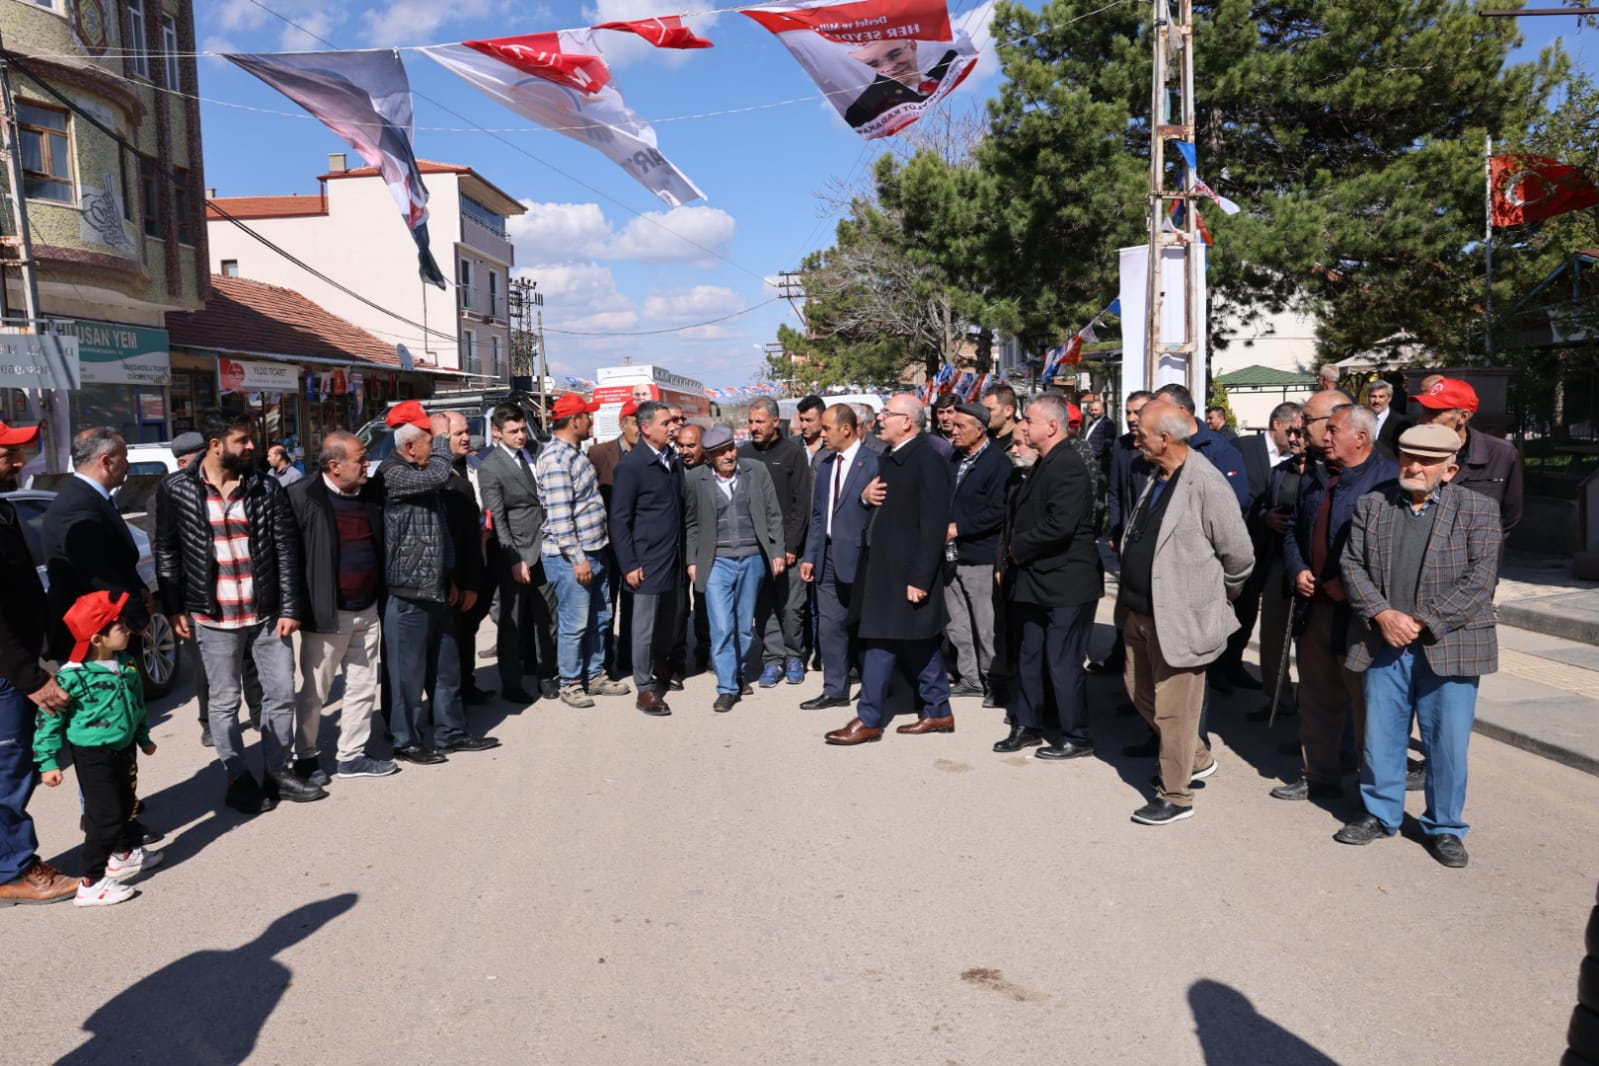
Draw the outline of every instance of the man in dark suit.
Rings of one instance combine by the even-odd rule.
[[[1005,513],[1006,490],[1012,468],[1000,445],[990,441],[987,431],[989,411],[979,404],[960,404],[951,420],[951,440],[955,447],[949,527],[946,534],[944,595],[949,616],[948,636],[956,656],[959,681],[951,690],[951,697],[982,697],[989,689],[989,677],[994,666],[997,636],[993,566]]]
[[[605,549],[605,579],[613,616],[619,620],[615,635],[608,631],[604,634],[607,675],[612,681],[620,681],[633,667],[630,649],[631,615],[631,598],[621,596],[622,578],[611,543]],[[619,413],[619,436],[593,445],[586,454],[595,470],[600,495],[609,513],[616,469],[622,458],[637,444],[639,437],[637,418],[638,401],[630,399],[621,406]]]
[[[471,439],[469,424],[458,412],[441,412],[431,416],[430,425],[435,436],[448,439],[453,471],[443,487],[442,497],[456,562],[455,579],[460,596],[456,604],[455,631],[460,677],[460,694],[464,703],[485,703],[493,696],[475,685],[477,655],[476,642],[478,630],[486,613],[478,610],[479,601],[493,597],[496,575],[485,567],[483,512],[468,467]]]
[[[921,71],[917,40],[899,37],[872,42],[849,54],[877,74],[845,111],[845,120],[853,128],[858,128],[899,105],[924,101],[936,91],[957,56],[955,49],[946,50],[934,65],[925,72]]]
[[[1378,379],[1367,386],[1367,404],[1377,415],[1377,432],[1376,439],[1379,449],[1390,458],[1397,457],[1397,443],[1400,435],[1414,423],[1393,407],[1393,387],[1386,381]]]
[[[1225,407],[1217,406],[1208,406],[1205,410],[1205,425],[1211,430],[1228,441],[1236,444],[1239,438],[1236,432],[1228,422],[1228,413]]]
[[[127,592],[126,620],[135,633],[147,628],[150,619],[148,590],[137,572],[138,552],[127,525],[117,510],[110,494],[124,482],[128,467],[125,439],[108,427],[94,427],[77,432],[70,446],[74,475],[63,483],[46,512],[42,528],[49,586],[50,644],[51,657],[64,663],[74,643],[61,618],[78,597],[96,590],[106,590],[114,597]]]
[[[532,458],[526,453],[527,425],[522,407],[508,403],[497,406],[490,417],[500,442],[479,464],[478,483],[484,511],[488,514],[500,549],[497,579],[500,602],[498,621],[497,650],[502,698],[523,705],[536,699],[522,688],[524,671],[537,671],[542,696],[553,699],[559,691],[553,637],[554,597],[542,565],[542,532],[545,516],[532,469]]]
[[[1110,472],[1107,485],[1108,509],[1106,537],[1113,555],[1118,553],[1123,530],[1153,469],[1152,465],[1141,456],[1134,443],[1141,410],[1154,395],[1150,391],[1139,390],[1128,395],[1124,409],[1128,431],[1116,439],[1110,451]],[[1088,664],[1088,673],[1121,675],[1124,665],[1124,640],[1118,619],[1115,641],[1110,651],[1103,660]]]
[[[632,448],[617,466],[610,512],[610,535],[624,583],[623,601],[631,601],[631,645],[638,710],[657,717],[672,713],[662,696],[670,682],[670,657],[675,633],[682,560],[682,536],[684,515],[682,467],[669,448],[672,425],[666,404],[646,400],[636,410],[641,444]]]
[[[826,449],[816,471],[809,528],[799,576],[815,589],[819,622],[818,637],[824,686],[821,695],[800,703],[802,709],[813,710],[849,706],[849,677],[852,641],[849,622],[859,560],[871,507],[862,500],[862,492],[878,476],[879,455],[862,442],[857,414],[848,404],[835,404],[824,410],[820,429]]]
[[[1082,432],[1083,437],[1092,449],[1099,462],[1101,471],[1108,475],[1111,449],[1116,439],[1115,424],[1107,415],[1105,402],[1102,398],[1095,396],[1087,400],[1085,405],[1088,422]]]
[[[919,721],[898,728],[901,733],[915,734],[954,731],[954,718],[949,705],[949,685],[940,645],[947,618],[940,590],[944,540],[949,520],[951,467],[926,441],[926,409],[910,392],[892,396],[879,419],[883,439],[890,450],[881,457],[879,476],[870,483],[862,499],[878,508],[867,531],[867,558],[853,594],[860,596],[860,637],[864,646],[861,687],[857,716],[842,728],[826,734],[827,744],[852,745],[879,740],[892,713],[884,704],[895,668],[916,683],[923,706]]]
[[[1434,857],[1446,867],[1465,867],[1468,858],[1463,843],[1467,760],[1479,678],[1498,669],[1493,595],[1498,571],[1500,527],[1493,501],[1454,484],[1460,443],[1454,429],[1434,423],[1408,429],[1399,439],[1399,480],[1358,500],[1340,567],[1353,615],[1347,667],[1364,675],[1368,704],[1360,787],[1365,813],[1334,835],[1339,842],[1359,845],[1397,834],[1404,814],[1407,751],[1413,718],[1429,756],[1425,785],[1426,806],[1419,823]]]
[[[1004,555],[995,568],[1003,595],[1014,605],[1019,642],[1016,696],[1011,706],[1012,724],[1010,735],[993,746],[996,752],[1012,752],[1048,741],[1036,756],[1045,759],[1072,759],[1093,753],[1086,703],[1086,678],[1083,666],[1097,602],[1103,593],[1103,574],[1096,545],[1089,472],[1080,455],[1067,445],[1068,406],[1058,397],[1046,394],[1028,404],[1021,432],[1040,457],[1011,500]]]

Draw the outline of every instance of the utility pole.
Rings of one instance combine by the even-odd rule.
[[[1193,193],[1196,177],[1193,169],[1183,165],[1180,189],[1167,189],[1165,169],[1165,143],[1169,138],[1195,144],[1194,68],[1192,0],[1177,0],[1177,14],[1173,17],[1170,0],[1155,0],[1152,30],[1153,67],[1150,124],[1150,215],[1146,299],[1144,388],[1155,389],[1162,355],[1176,355],[1186,360],[1188,389],[1203,402],[1204,370],[1198,357],[1205,325],[1204,284],[1201,237],[1194,206],[1197,198]],[[1165,248],[1181,247],[1184,254],[1184,330],[1181,340],[1167,343],[1162,330],[1163,266]],[[1170,203],[1185,203],[1183,227],[1176,231],[1165,228]]]
[[[512,279],[508,285],[508,317],[510,324],[510,387],[512,391],[532,391],[532,378],[535,371],[534,346],[536,342],[534,333],[535,283],[524,279]]]
[[[544,336],[542,326],[542,316],[543,294],[534,291],[532,295],[536,318],[536,328],[538,388],[540,410],[544,429],[548,432],[548,401],[546,383],[548,376],[548,368]]]

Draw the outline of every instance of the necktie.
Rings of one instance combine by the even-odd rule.
[[[524,473],[530,481],[534,481],[534,476],[525,453],[519,449],[516,452],[517,459]]]
[[[837,508],[841,493],[842,469],[844,465],[843,457],[841,454],[834,462],[831,508],[829,512],[827,532],[831,537],[831,528],[834,514]]]
[[[1340,471],[1332,471],[1314,523],[1311,547],[1313,576],[1319,581],[1324,572],[1330,548],[1330,514],[1334,493],[1340,477]]]

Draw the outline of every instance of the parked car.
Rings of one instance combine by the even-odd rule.
[[[165,616],[158,611],[152,613],[150,629],[143,639],[138,665],[147,698],[156,698],[167,695],[175,685],[180,663],[181,647]],[[42,583],[48,586],[42,530],[45,515],[56,493],[42,490],[23,490],[0,494],[0,498],[9,501],[16,509],[24,537]],[[153,594],[157,580],[150,539],[135,522],[129,520],[130,532],[139,551],[138,573]]]

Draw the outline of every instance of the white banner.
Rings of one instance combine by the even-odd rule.
[[[223,393],[236,392],[250,393],[257,392],[296,393],[300,378],[300,368],[286,363],[235,360],[224,357],[218,357],[218,375],[219,391]]]
[[[1147,283],[1149,250],[1146,245],[1120,249],[1120,291],[1122,334],[1122,396],[1141,390],[1152,390],[1167,384],[1188,385],[1188,360],[1180,355],[1161,354],[1153,384],[1146,382]],[[1184,277],[1186,267],[1185,248],[1170,247],[1162,249],[1161,341],[1175,345],[1185,340],[1187,311]],[[1197,379],[1203,382],[1208,355],[1206,325],[1202,320],[1195,328]],[[1205,307],[1204,266],[1201,262],[1198,303],[1201,308]],[[1206,397],[1196,396],[1196,404],[1203,404]],[[1202,244],[1198,252],[1203,261],[1205,253]]]
[[[428,47],[419,50],[506,107],[550,129],[599,150],[672,208],[705,197],[699,188],[658,151],[654,129],[625,105],[590,30],[582,29]]]
[[[35,388],[77,390],[81,384],[78,339],[66,336],[13,333],[0,333],[0,388]]]

